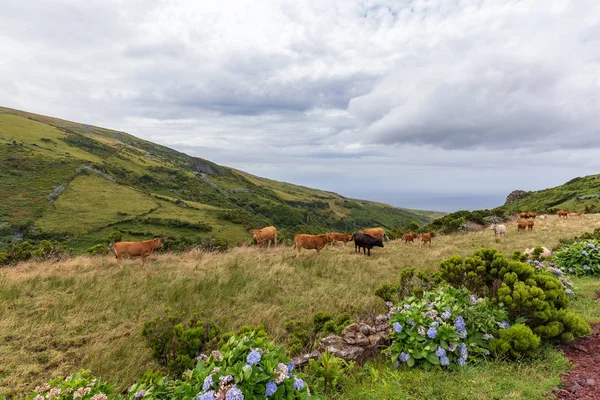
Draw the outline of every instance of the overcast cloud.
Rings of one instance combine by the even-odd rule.
[[[498,206],[513,189],[533,190],[558,185],[576,176],[600,172],[600,3],[595,0],[429,0],[287,0],[119,1],[114,0],[64,1],[0,1],[0,105],[36,112],[124,131],[212,161],[263,176],[339,192],[344,195],[385,201],[396,205],[450,211]]]

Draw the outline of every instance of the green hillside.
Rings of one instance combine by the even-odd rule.
[[[403,209],[375,202],[346,198],[335,193],[270,180],[218,165],[135,137],[126,133],[0,107],[0,229],[0,235],[4,243],[12,241],[15,234],[34,241],[45,238],[62,240],[81,251],[92,245],[105,241],[110,232],[119,229],[127,240],[146,239],[156,235],[172,237],[224,237],[234,244],[252,240],[248,230],[273,224],[279,228],[283,237],[289,237],[298,232],[316,233],[328,230],[349,231],[370,226],[382,226],[388,229],[401,227],[413,221],[423,226],[439,213]]]
[[[553,213],[561,209],[576,212],[582,211],[587,212],[596,212],[600,211],[600,174],[581,177],[577,177],[562,185],[552,188],[536,191],[527,192],[524,198],[508,203],[499,208],[509,213],[514,213],[522,211],[544,212]]]

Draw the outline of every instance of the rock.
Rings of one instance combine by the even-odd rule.
[[[370,346],[374,346],[372,347],[378,346],[384,342],[388,337],[387,333],[383,333],[381,332],[376,334],[369,337],[370,342]]]
[[[521,199],[526,197],[530,194],[529,193],[522,190],[513,190],[507,197],[505,203],[505,205],[509,204],[513,202]]]
[[[302,367],[308,364],[310,360],[315,360],[320,358],[322,354],[318,351],[316,350],[312,352],[301,356],[295,357],[291,360],[293,361],[295,366],[298,367]]]
[[[572,344],[571,347],[578,350],[583,352],[587,354],[589,354],[589,351],[584,346],[576,344]]]
[[[385,315],[379,315],[375,317],[375,322],[376,326],[379,325],[387,325],[389,322],[389,318]]]
[[[576,382],[572,382],[572,383],[568,390],[572,393],[574,394],[578,392],[581,388],[581,386]]]
[[[334,335],[330,335],[322,340],[319,346],[318,351],[323,352],[328,351],[336,356],[341,358],[347,361],[357,361],[362,360],[362,357],[366,350],[361,347],[352,345],[345,342],[341,337]]]
[[[586,381],[586,384],[589,386],[594,386],[595,384],[595,380],[590,378],[589,377]]]

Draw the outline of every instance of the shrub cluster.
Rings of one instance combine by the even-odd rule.
[[[590,327],[582,318],[567,309],[570,301],[561,281],[551,273],[541,270],[536,272],[532,265],[518,261],[510,261],[494,249],[482,249],[475,252],[472,257],[453,256],[440,263],[440,272],[443,279],[454,287],[465,287],[477,295],[489,297],[492,301],[503,304],[508,310],[511,320],[524,323],[542,340],[567,342],[590,333]]]
[[[313,317],[312,322],[303,322],[295,320],[290,320],[286,321],[284,326],[289,335],[287,345],[290,354],[294,355],[311,350],[319,337],[330,334],[340,334],[344,328],[354,322],[348,314],[344,313],[335,317],[328,313],[322,312],[318,312]]]
[[[19,262],[28,260],[32,258],[48,260],[52,259],[59,260],[71,255],[73,249],[65,247],[58,241],[43,240],[36,246],[27,241],[13,243],[7,251],[0,251],[0,265],[14,264]]]
[[[375,295],[387,302],[399,302],[408,296],[415,296],[418,298],[422,297],[424,291],[431,289],[440,283],[440,279],[439,274],[428,274],[422,271],[416,271],[415,268],[406,268],[401,271],[397,284],[384,284],[378,287],[375,292]]]
[[[85,400],[105,400],[115,392],[115,386],[104,382],[99,379],[92,377],[90,371],[85,370],[65,378],[61,377],[51,380],[46,384],[36,387],[33,392],[24,399],[29,400],[41,400],[45,399],[62,400],[80,399]]]
[[[578,276],[587,275],[600,276],[600,253],[598,249],[600,246],[600,241],[594,239],[590,239],[574,243],[569,245],[565,245],[556,252],[555,261],[559,268],[566,273]]]
[[[510,326],[506,321],[508,313],[503,307],[484,298],[477,298],[467,290],[443,287],[424,293],[422,299],[407,297],[399,307],[392,306],[390,310],[391,336],[393,343],[388,350],[392,357],[392,361],[398,365],[405,364],[411,367],[418,365],[428,369],[435,365],[450,367],[464,366],[469,356],[484,356],[489,354],[489,341],[497,336],[497,331]]]
[[[233,336],[217,351],[213,351],[208,355],[201,354],[194,369],[184,372],[181,380],[158,379],[153,384],[139,383],[131,387],[129,398],[162,399],[178,398],[183,399],[212,400],[221,399],[236,400],[262,398],[273,399],[307,399],[312,398],[303,374],[295,372],[293,363],[285,354],[285,348],[277,347],[263,336],[253,331],[244,336]]]

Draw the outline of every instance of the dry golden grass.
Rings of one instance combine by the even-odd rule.
[[[516,232],[515,223],[508,224],[507,237],[496,238],[489,229],[478,232],[436,237],[431,247],[399,242],[386,243],[385,249],[375,248],[370,258],[354,253],[354,244],[328,246],[319,258],[314,251],[303,250],[298,257],[290,247],[262,250],[252,247],[236,248],[224,254],[196,253],[153,255],[142,268],[139,259],[127,260],[120,265],[111,257],[78,257],[58,263],[46,262],[29,262],[0,270],[0,394],[14,394],[54,376],[89,367],[96,374],[125,386],[154,365],[140,335],[141,325],[161,312],[165,307],[211,317],[226,329],[263,323],[274,339],[284,340],[283,324],[289,318],[307,320],[317,311],[347,312],[357,316],[383,311],[383,302],[374,295],[374,290],[383,283],[394,281],[401,269],[412,266],[422,269],[434,269],[442,259],[455,254],[467,255],[482,247],[494,247],[507,254],[539,245],[551,248],[557,245],[559,239],[591,231],[600,226],[600,215],[588,215],[577,218],[537,220],[533,232]]]

